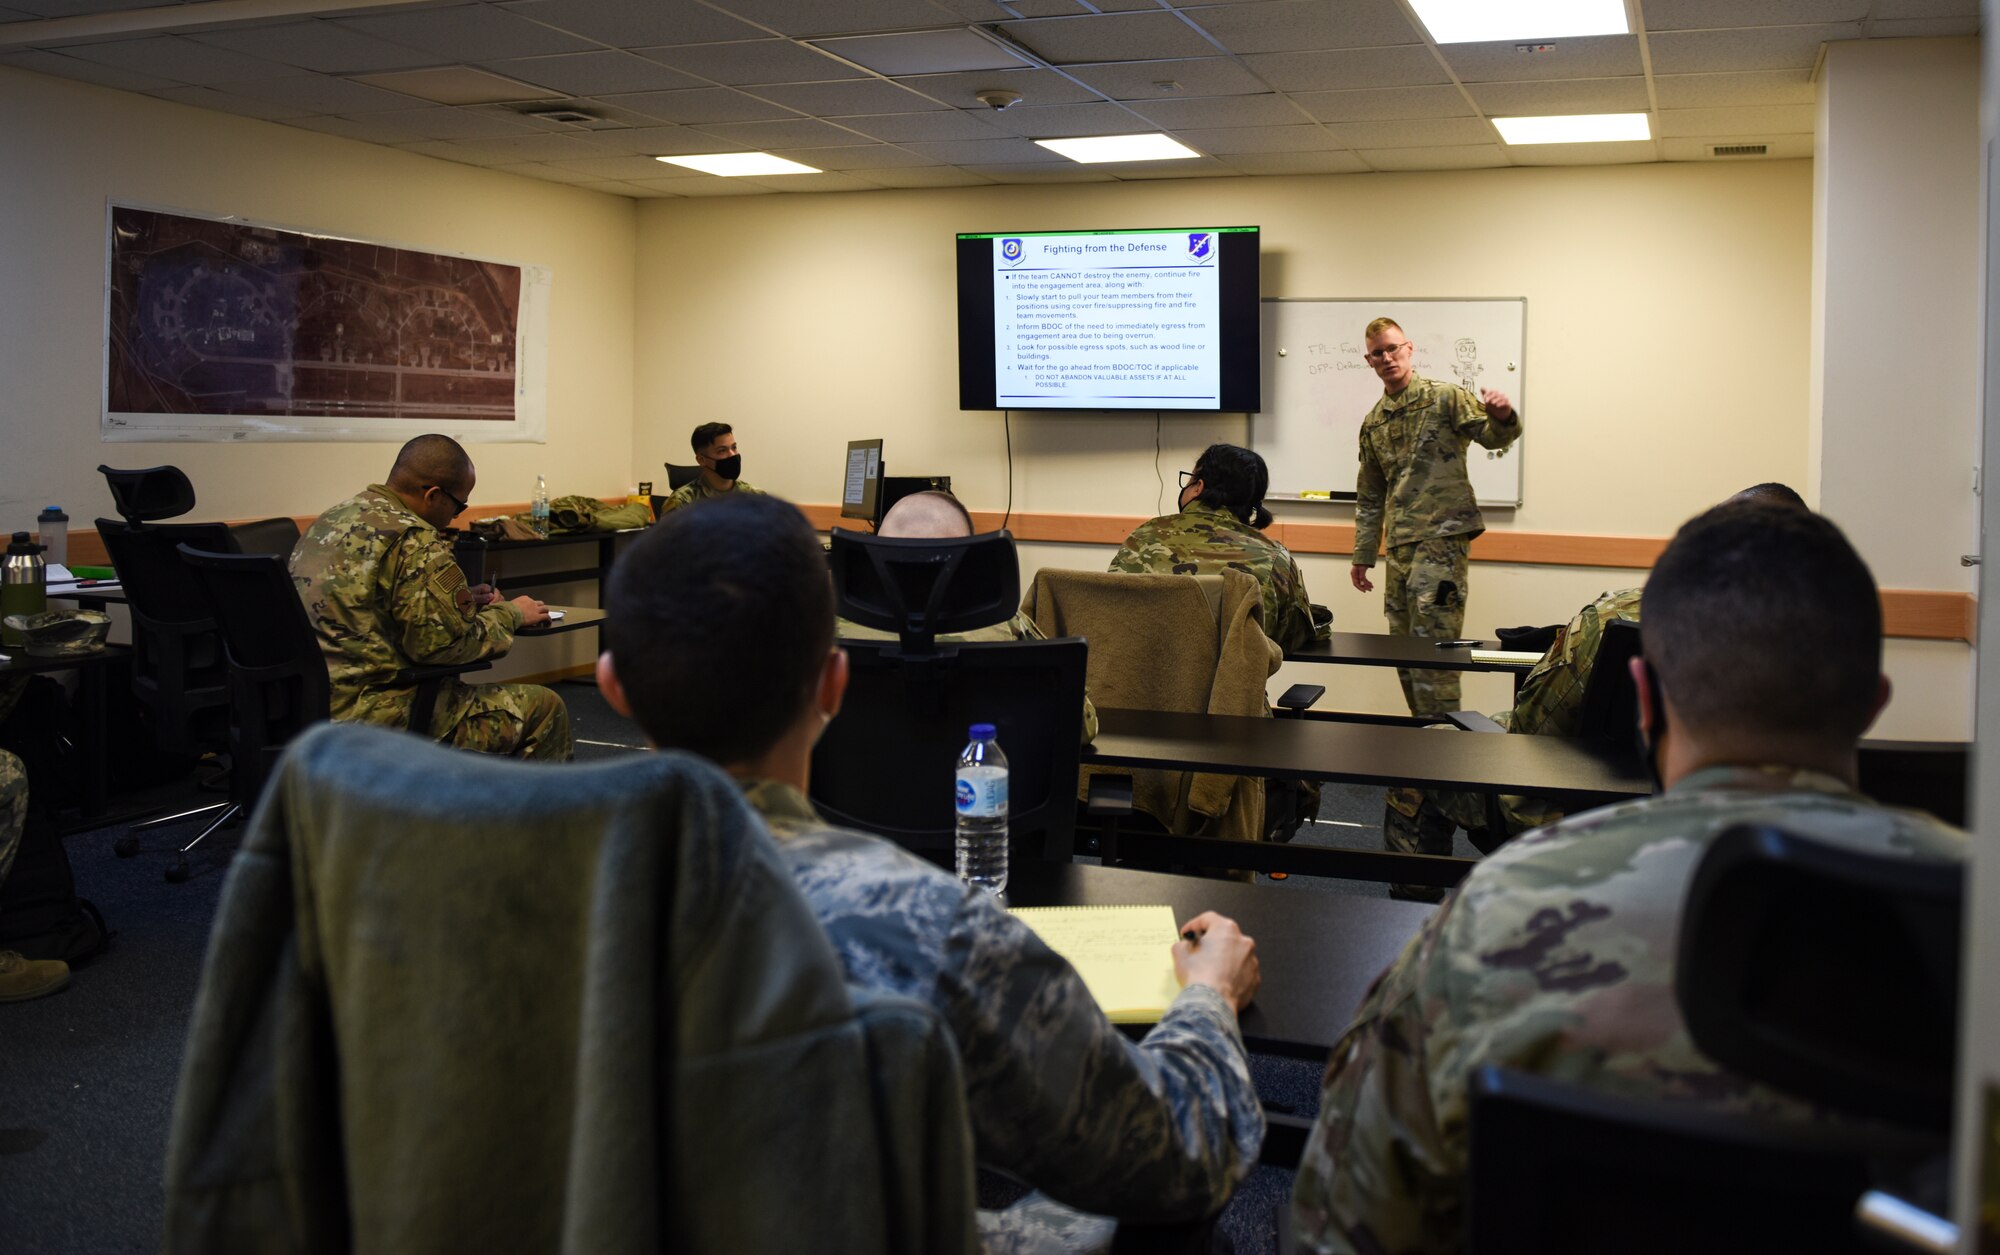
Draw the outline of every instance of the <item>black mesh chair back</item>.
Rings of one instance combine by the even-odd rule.
[[[667,474],[670,491],[675,491],[693,481],[699,476],[701,468],[697,465],[691,466],[668,463],[663,464]]]
[[[914,646],[939,634],[960,633],[1008,621],[1017,611],[1021,600],[1018,562],[1011,533],[1003,531],[952,539],[887,538],[836,528],[831,532],[829,558],[840,616],[865,626],[898,633],[905,646]]]
[[[329,680],[324,659],[282,557],[274,554],[234,554],[205,551],[183,543],[177,551],[213,608],[226,653],[233,701],[232,745],[233,781],[245,801],[254,800],[282,748],[305,727],[329,720]]]
[[[1922,810],[1960,828],[1968,825],[1971,744],[1964,742],[1928,742],[1868,740],[1862,742],[1858,753],[1858,789],[1866,796],[1883,804]]]
[[[181,516],[194,508],[195,496],[191,482],[179,468],[171,466],[126,470],[100,465],[97,469],[105,476],[117,511],[129,523],[136,524]]]
[[[1858,1235],[1854,1207],[1879,1172],[1908,1172],[1940,1149],[1933,1139],[1858,1125],[1765,1122],[1683,1104],[1619,1097],[1546,1078],[1485,1066],[1474,1074],[1470,1099],[1467,1253],[1526,1252],[1544,1255],[1762,1255],[1777,1251],[1809,1251],[1817,1255],[1860,1255],[1880,1249]]]
[[[232,552],[247,554],[267,554],[288,558],[302,536],[296,520],[286,515],[272,518],[228,525]]]
[[[1718,835],[1703,856],[1684,901],[1676,991],[1691,1038],[1704,1053],[1737,1072],[1843,1112],[1943,1133],[1952,1112],[1965,870],[1963,864],[1868,853],[1769,827],[1743,824]]]
[[[1633,745],[1637,736],[1638,702],[1629,667],[1630,659],[1639,655],[1641,642],[1640,624],[1629,620],[1615,619],[1604,624],[1598,650],[1579,705],[1578,737],[1623,746]]]
[[[135,630],[134,692],[153,715],[156,735],[164,748],[193,750],[222,737],[220,715],[228,700],[226,663],[207,597],[177,552],[180,544],[211,550],[230,548],[228,529],[224,524],[132,524],[100,518],[95,524],[126,595]]]

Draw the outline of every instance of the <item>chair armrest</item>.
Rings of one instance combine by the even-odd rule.
[[[1464,731],[1484,733],[1505,733],[1505,729],[1489,716],[1475,711],[1457,711],[1448,713],[1444,716],[1449,722]]]
[[[1089,778],[1089,787],[1086,799],[1086,813],[1095,816],[1130,816],[1133,812],[1133,778],[1129,775],[1094,773]]]
[[[482,660],[468,663],[415,666],[400,671],[396,677],[397,684],[412,684],[417,687],[411,701],[409,729],[426,736],[434,711],[437,697],[445,678],[491,668],[491,661]]]

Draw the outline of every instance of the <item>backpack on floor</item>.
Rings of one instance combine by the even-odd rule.
[[[54,824],[40,817],[31,817],[22,835],[11,872],[0,888],[0,950],[14,950],[31,959],[59,959],[75,965],[106,949],[109,935],[101,914],[91,902],[76,895],[72,867]]]

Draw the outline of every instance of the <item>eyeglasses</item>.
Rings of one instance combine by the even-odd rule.
[[[1396,344],[1384,346],[1375,350],[1363,353],[1364,359],[1373,362],[1385,362],[1395,355],[1399,351],[1407,346],[1412,342],[1404,341]]]
[[[439,485],[433,485],[437,492],[455,505],[454,517],[458,514],[462,513],[469,508],[469,503],[453,494]]]
[[[1179,486],[1182,490],[1186,488],[1196,479],[1194,472],[1186,470],[1178,472]]]

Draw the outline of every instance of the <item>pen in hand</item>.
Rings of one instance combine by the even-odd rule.
[[[1191,927],[1184,929],[1181,933],[1181,938],[1192,946],[1199,945],[1201,938],[1201,933]]]

